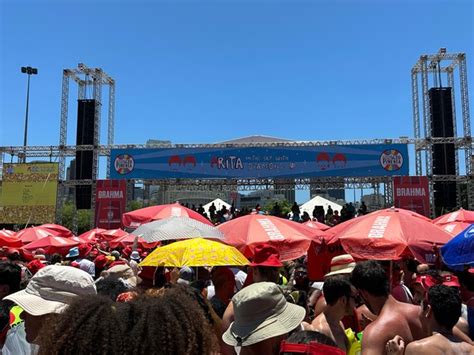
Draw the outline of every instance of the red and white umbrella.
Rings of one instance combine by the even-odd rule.
[[[0,236],[9,237],[14,237],[16,233],[16,232],[9,230],[5,229],[1,229],[3,230],[0,230]]]
[[[41,228],[49,230],[53,235],[62,237],[67,238],[74,236],[73,232],[71,231],[67,228],[63,226],[55,224],[45,224],[38,226]]]
[[[120,247],[124,248],[128,246],[132,246],[136,237],[136,236],[132,234],[128,234],[123,236],[122,236],[110,241],[109,244],[111,248],[116,248]],[[142,238],[138,237],[138,244],[141,248],[146,249],[150,249],[154,248],[161,243],[157,242],[152,242],[150,243],[146,241]]]
[[[327,232],[333,233],[330,243],[340,242],[344,250],[356,258],[361,259],[393,260],[410,253],[422,263],[434,263],[436,256],[435,249],[440,247],[449,241],[452,236],[433,225],[430,221],[413,214],[406,210],[395,208],[390,208],[373,212],[344,223],[339,225],[334,235],[335,227]]]
[[[19,231],[14,235],[18,238],[25,244],[31,243],[39,240],[49,236],[55,236],[55,234],[50,230],[39,227],[30,227]]]
[[[191,218],[212,226],[213,224],[203,216],[197,212],[183,206],[178,203],[173,203],[175,204],[160,205],[148,207],[122,214],[122,226],[130,228],[137,228],[142,224],[157,220],[173,217],[186,217]]]
[[[79,243],[75,241],[70,238],[66,238],[49,235],[49,236],[28,244],[22,248],[28,251],[33,251],[40,248],[45,250],[46,254],[50,254],[59,253],[63,255],[67,254],[70,248],[77,246]]]
[[[279,250],[281,261],[292,260],[306,254],[311,243],[321,244],[326,235],[324,231],[308,227],[296,222],[281,218],[265,215],[253,214],[234,219],[218,226],[218,229],[225,234],[224,242],[237,248],[247,257],[252,257],[256,245],[265,243],[273,246]]]
[[[324,231],[329,230],[331,227],[323,223],[317,222],[318,221],[313,221],[309,220],[309,221],[302,223],[304,225],[308,227],[318,229]]]
[[[91,230],[85,232],[80,235],[79,236],[80,239],[92,244],[98,242],[100,239],[100,234],[107,231],[106,229],[99,228],[95,228]]]
[[[461,208],[457,211],[446,214],[439,217],[433,220],[433,224],[437,226],[446,232],[454,236],[459,234],[472,224],[474,223],[474,211],[466,210]]]
[[[82,238],[77,236],[72,236],[74,237],[67,238],[69,239],[76,242],[80,244],[93,244],[88,241],[83,239]]]
[[[111,230],[105,230],[102,232],[97,232],[96,235],[97,239],[101,240],[110,241],[116,239],[116,238],[125,236],[130,234],[121,229],[113,229]]]
[[[12,234],[2,233],[4,231],[0,231],[0,247],[17,248],[21,247],[23,244],[21,240],[16,237]]]

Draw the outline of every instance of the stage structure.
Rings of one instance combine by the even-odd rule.
[[[469,209],[474,210],[473,164],[471,162],[472,151],[465,53],[449,54],[444,51],[434,55],[423,55],[412,70],[413,108],[415,138],[396,138],[341,141],[337,140],[323,141],[239,142],[210,144],[172,144],[168,143],[146,144],[114,145],[114,125],[115,81],[99,68],[89,68],[82,64],[76,68],[63,70],[60,131],[60,143],[55,146],[28,146],[0,147],[0,162],[11,162],[15,159],[49,158],[50,161],[59,161],[58,201],[56,219],[61,222],[61,208],[66,192],[66,187],[92,186],[91,205],[93,210],[95,203],[94,198],[100,157],[107,157],[107,179],[111,170],[111,151],[149,148],[198,149],[280,148],[337,147],[357,145],[361,146],[402,144],[415,145],[416,175],[427,175],[430,182],[430,202],[433,207],[433,183],[440,181],[452,181],[466,183],[469,187]],[[146,190],[149,185],[159,185],[169,190],[198,191],[235,191],[237,185],[239,191],[247,191],[269,189],[288,190],[316,188],[323,189],[340,189],[342,185],[347,189],[373,189],[376,194],[384,195],[385,206],[391,206],[393,202],[393,175],[386,174],[378,176],[324,176],[272,178],[264,177],[254,178],[233,176],[228,178],[182,178],[172,177],[156,179],[136,178],[126,178],[129,182],[129,189],[133,189],[133,184],[143,184]],[[450,137],[433,137],[430,128],[430,114],[428,76],[438,73],[446,73],[448,77],[448,85],[454,89],[454,71],[459,67],[463,130],[460,138],[457,133]],[[92,88],[92,98],[95,102],[94,133],[94,145],[75,145],[67,142],[69,98],[69,87],[71,78],[78,86],[78,100],[85,100],[89,88]],[[431,154],[433,145],[439,143],[454,143],[456,150],[456,173],[452,175],[434,175]],[[66,158],[73,158],[80,151],[92,151],[92,178],[80,180],[65,178],[65,166]],[[102,89],[104,85],[109,87],[107,133],[107,144],[100,144],[100,135],[102,96]],[[465,151],[465,175],[459,175],[459,150]],[[422,91],[422,119],[420,119],[420,94],[418,88],[420,75]],[[450,61],[449,65],[442,66],[443,61]],[[453,104],[453,113],[455,118],[455,108]]]
[[[417,176],[427,176],[429,180],[431,211],[435,214],[435,194],[448,185],[452,183],[456,197],[455,206],[461,206],[461,186],[464,185],[467,191],[469,209],[474,209],[474,191],[472,157],[472,144],[467,75],[466,53],[447,53],[446,48],[441,48],[437,54],[422,54],[411,71],[412,81],[412,97],[415,140],[415,163]],[[456,103],[455,96],[460,93],[462,128],[458,129],[456,113]],[[461,151],[464,156],[464,170],[461,175],[459,159]],[[460,78],[456,87],[455,74],[456,70]],[[421,83],[421,91],[419,87]]]
[[[283,149],[294,148],[332,148],[357,145],[362,147],[375,145],[391,147],[396,144],[416,144],[414,139],[403,138],[399,139],[382,139],[339,141],[294,141],[282,143],[245,143],[223,144],[162,144],[152,145],[148,144],[134,145],[98,145],[96,149],[97,155],[110,158],[112,150],[147,149],[160,149],[164,148],[171,149],[200,149],[273,148]],[[382,176],[336,176],[301,178],[277,178],[278,189],[294,190],[298,189],[303,190],[310,189],[310,187],[322,189],[340,189],[342,184],[346,189],[373,189],[376,194],[383,194],[386,207],[393,204],[392,181],[392,176],[388,175]],[[175,191],[227,191],[234,192],[237,185],[239,191],[249,191],[269,189],[274,189],[275,181],[271,178],[231,178],[227,179],[203,178],[185,178],[145,179],[128,179],[132,184],[156,185],[168,187]],[[75,157],[78,151],[94,149],[90,146],[82,146],[67,145],[63,146],[29,146],[26,150],[28,158],[35,158],[46,157],[53,159],[63,160],[67,157]],[[0,153],[9,156],[11,161],[16,157],[20,158],[24,151],[24,146],[17,147],[0,147]],[[59,183],[63,186],[74,186],[95,185],[95,180],[64,180],[64,173]],[[58,203],[57,221],[60,221],[61,208]],[[63,188],[60,192],[64,195],[65,191]],[[91,201],[93,207],[95,202]]]
[[[95,202],[94,198],[99,162],[99,156],[102,155],[100,148],[100,135],[102,103],[102,90],[103,86],[109,86],[107,128],[107,145],[112,145],[114,141],[115,90],[115,81],[100,68],[88,68],[84,63],[79,63],[77,68],[63,70],[62,87],[60,131],[60,137],[59,146],[54,149],[58,154],[59,164],[59,178],[56,221],[61,222],[61,208],[64,201],[65,187],[90,186],[91,204],[91,208],[94,212]],[[88,146],[69,146],[67,141],[68,131],[69,90],[71,79],[78,85],[78,105],[81,100],[89,99],[86,94],[92,88],[93,112],[93,135],[92,140],[93,144]],[[91,179],[83,180],[67,180],[65,176],[65,161],[67,156],[72,156],[77,157],[78,152],[92,152],[92,170]],[[110,165],[109,157],[107,160],[107,169]],[[52,147],[49,154],[53,154]],[[77,135],[79,138],[79,131]]]

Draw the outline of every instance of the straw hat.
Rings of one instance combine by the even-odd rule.
[[[356,263],[352,256],[348,254],[344,254],[332,258],[330,268],[330,272],[324,276],[327,277],[340,274],[349,274],[352,272],[356,265]]]
[[[222,340],[227,344],[233,346],[247,346],[258,343],[270,338],[288,333],[298,327],[304,319],[306,312],[303,307],[287,302],[281,290],[276,284],[269,282],[260,282],[248,286],[236,294],[232,299],[235,317],[234,321],[222,336]]]

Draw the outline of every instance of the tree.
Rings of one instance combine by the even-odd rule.
[[[128,212],[143,208],[143,201],[131,200],[127,205],[127,212]]]
[[[274,201],[276,200],[270,200],[263,208],[263,210],[269,212],[271,215],[273,208],[274,210],[275,203],[278,203],[281,212],[281,216],[286,217],[291,211],[291,205],[289,201],[285,200],[280,200]]]
[[[74,215],[76,212],[77,224],[77,233],[80,234],[91,229],[91,216],[92,212],[90,209],[80,210],[76,210],[74,204],[70,202],[66,202],[62,208],[62,219],[61,224],[69,229],[73,231],[75,230],[74,225]]]

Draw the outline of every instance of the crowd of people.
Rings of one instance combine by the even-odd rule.
[[[344,204],[340,210],[333,210],[330,204],[325,209],[324,206],[316,205],[313,209],[311,215],[306,211],[301,212],[299,205],[295,201],[292,205],[290,211],[285,211],[277,200],[272,205],[270,209],[263,211],[259,203],[252,209],[246,208],[236,209],[233,203],[228,209],[224,204],[219,210],[213,202],[206,213],[206,211],[201,203],[197,208],[194,204],[185,203],[184,206],[193,210],[199,213],[211,221],[215,224],[220,224],[239,217],[254,213],[266,214],[283,218],[290,219],[294,221],[303,223],[311,220],[326,224],[329,226],[333,226],[351,219],[368,213],[368,208],[363,200],[357,209],[352,202]]]
[[[268,244],[257,245],[250,266],[237,268],[232,266],[171,268],[139,266],[142,256],[137,250],[107,250],[81,246],[71,249],[64,259],[59,255],[45,255],[41,249],[34,253],[35,259],[26,263],[16,250],[3,250],[0,266],[0,343],[2,354],[221,354],[439,354],[474,354],[474,268],[455,274],[441,268],[417,263],[411,259],[390,262],[356,261],[349,255],[341,255],[332,259],[330,272],[319,282],[309,281],[305,257],[282,264],[278,250]]]

